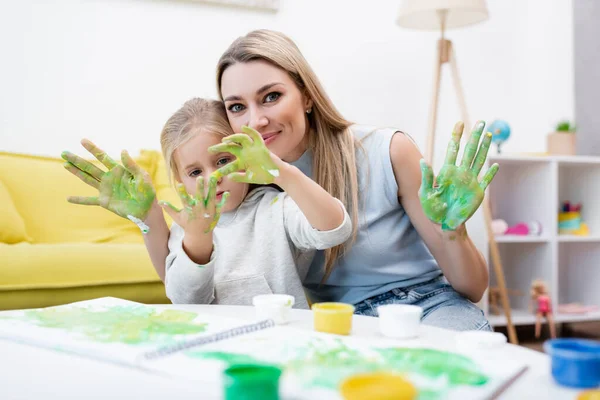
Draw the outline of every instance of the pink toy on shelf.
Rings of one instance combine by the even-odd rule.
[[[499,219],[492,221],[492,229],[496,235],[518,235],[527,236],[525,235],[537,236],[541,235],[542,231],[541,223],[537,221],[532,221],[528,223],[524,223],[522,222],[512,226],[508,226],[504,220]]]

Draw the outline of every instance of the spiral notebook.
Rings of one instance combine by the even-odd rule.
[[[205,314],[137,303],[113,298],[103,298],[49,308],[0,312],[0,338],[134,367],[149,372],[197,382],[217,393],[223,384],[223,370],[233,364],[266,364],[279,366],[283,371],[281,383],[281,399],[340,400],[339,385],[347,377],[357,373],[381,371],[404,375],[419,389],[419,399],[493,399],[526,371],[526,366],[506,359],[502,352],[476,351],[459,353],[441,343],[429,343],[421,339],[405,342],[399,347],[398,342],[381,338],[375,342],[355,337],[343,337],[287,327],[275,326],[271,320],[252,323]]]
[[[197,346],[272,327],[274,323],[270,320],[247,323],[234,319],[163,307],[143,304],[115,298],[107,297],[93,300],[77,302],[65,305],[43,308],[0,312],[0,339],[9,340],[105,361],[147,369],[144,363],[148,360],[152,360]]]

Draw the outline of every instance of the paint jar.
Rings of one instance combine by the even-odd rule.
[[[253,297],[253,304],[255,308],[257,318],[262,320],[267,319],[272,319],[277,324],[285,324],[289,322],[289,317],[290,311],[295,302],[295,298],[291,295],[277,294],[267,294],[263,295],[258,295]]]
[[[224,372],[225,396],[225,400],[279,400],[279,382],[282,371],[278,367],[269,365],[249,364],[238,364],[227,368]]]
[[[312,308],[314,316],[314,328],[316,331],[341,335],[349,335],[352,327],[352,320],[355,307],[351,304],[331,302],[313,304]]]
[[[553,339],[545,342],[544,347],[545,352],[551,357],[551,368],[552,376],[558,384],[565,386],[577,388],[597,388],[600,384],[600,342],[586,339]]]
[[[400,376],[388,373],[377,372],[375,373],[369,373],[353,375],[342,382],[340,389],[342,396],[344,400],[412,400],[417,398],[417,390],[411,383]]]
[[[577,400],[600,400],[600,389],[596,390],[587,390],[583,392],[578,395]]]
[[[379,325],[381,333],[387,337],[399,339],[407,339],[417,337],[420,329],[420,322],[422,314],[422,308],[414,305],[394,304],[390,304],[377,307],[379,318]]]

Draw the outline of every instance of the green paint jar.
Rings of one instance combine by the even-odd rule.
[[[270,365],[248,364],[238,364],[227,368],[224,372],[225,400],[279,400],[279,380],[282,373],[281,369],[275,366]]]

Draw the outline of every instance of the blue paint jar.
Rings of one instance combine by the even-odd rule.
[[[566,339],[555,339],[549,340],[544,343],[544,350],[551,358],[551,367],[552,375],[556,382],[561,385],[576,388],[594,388],[600,386],[600,342],[598,341],[583,339]]]

